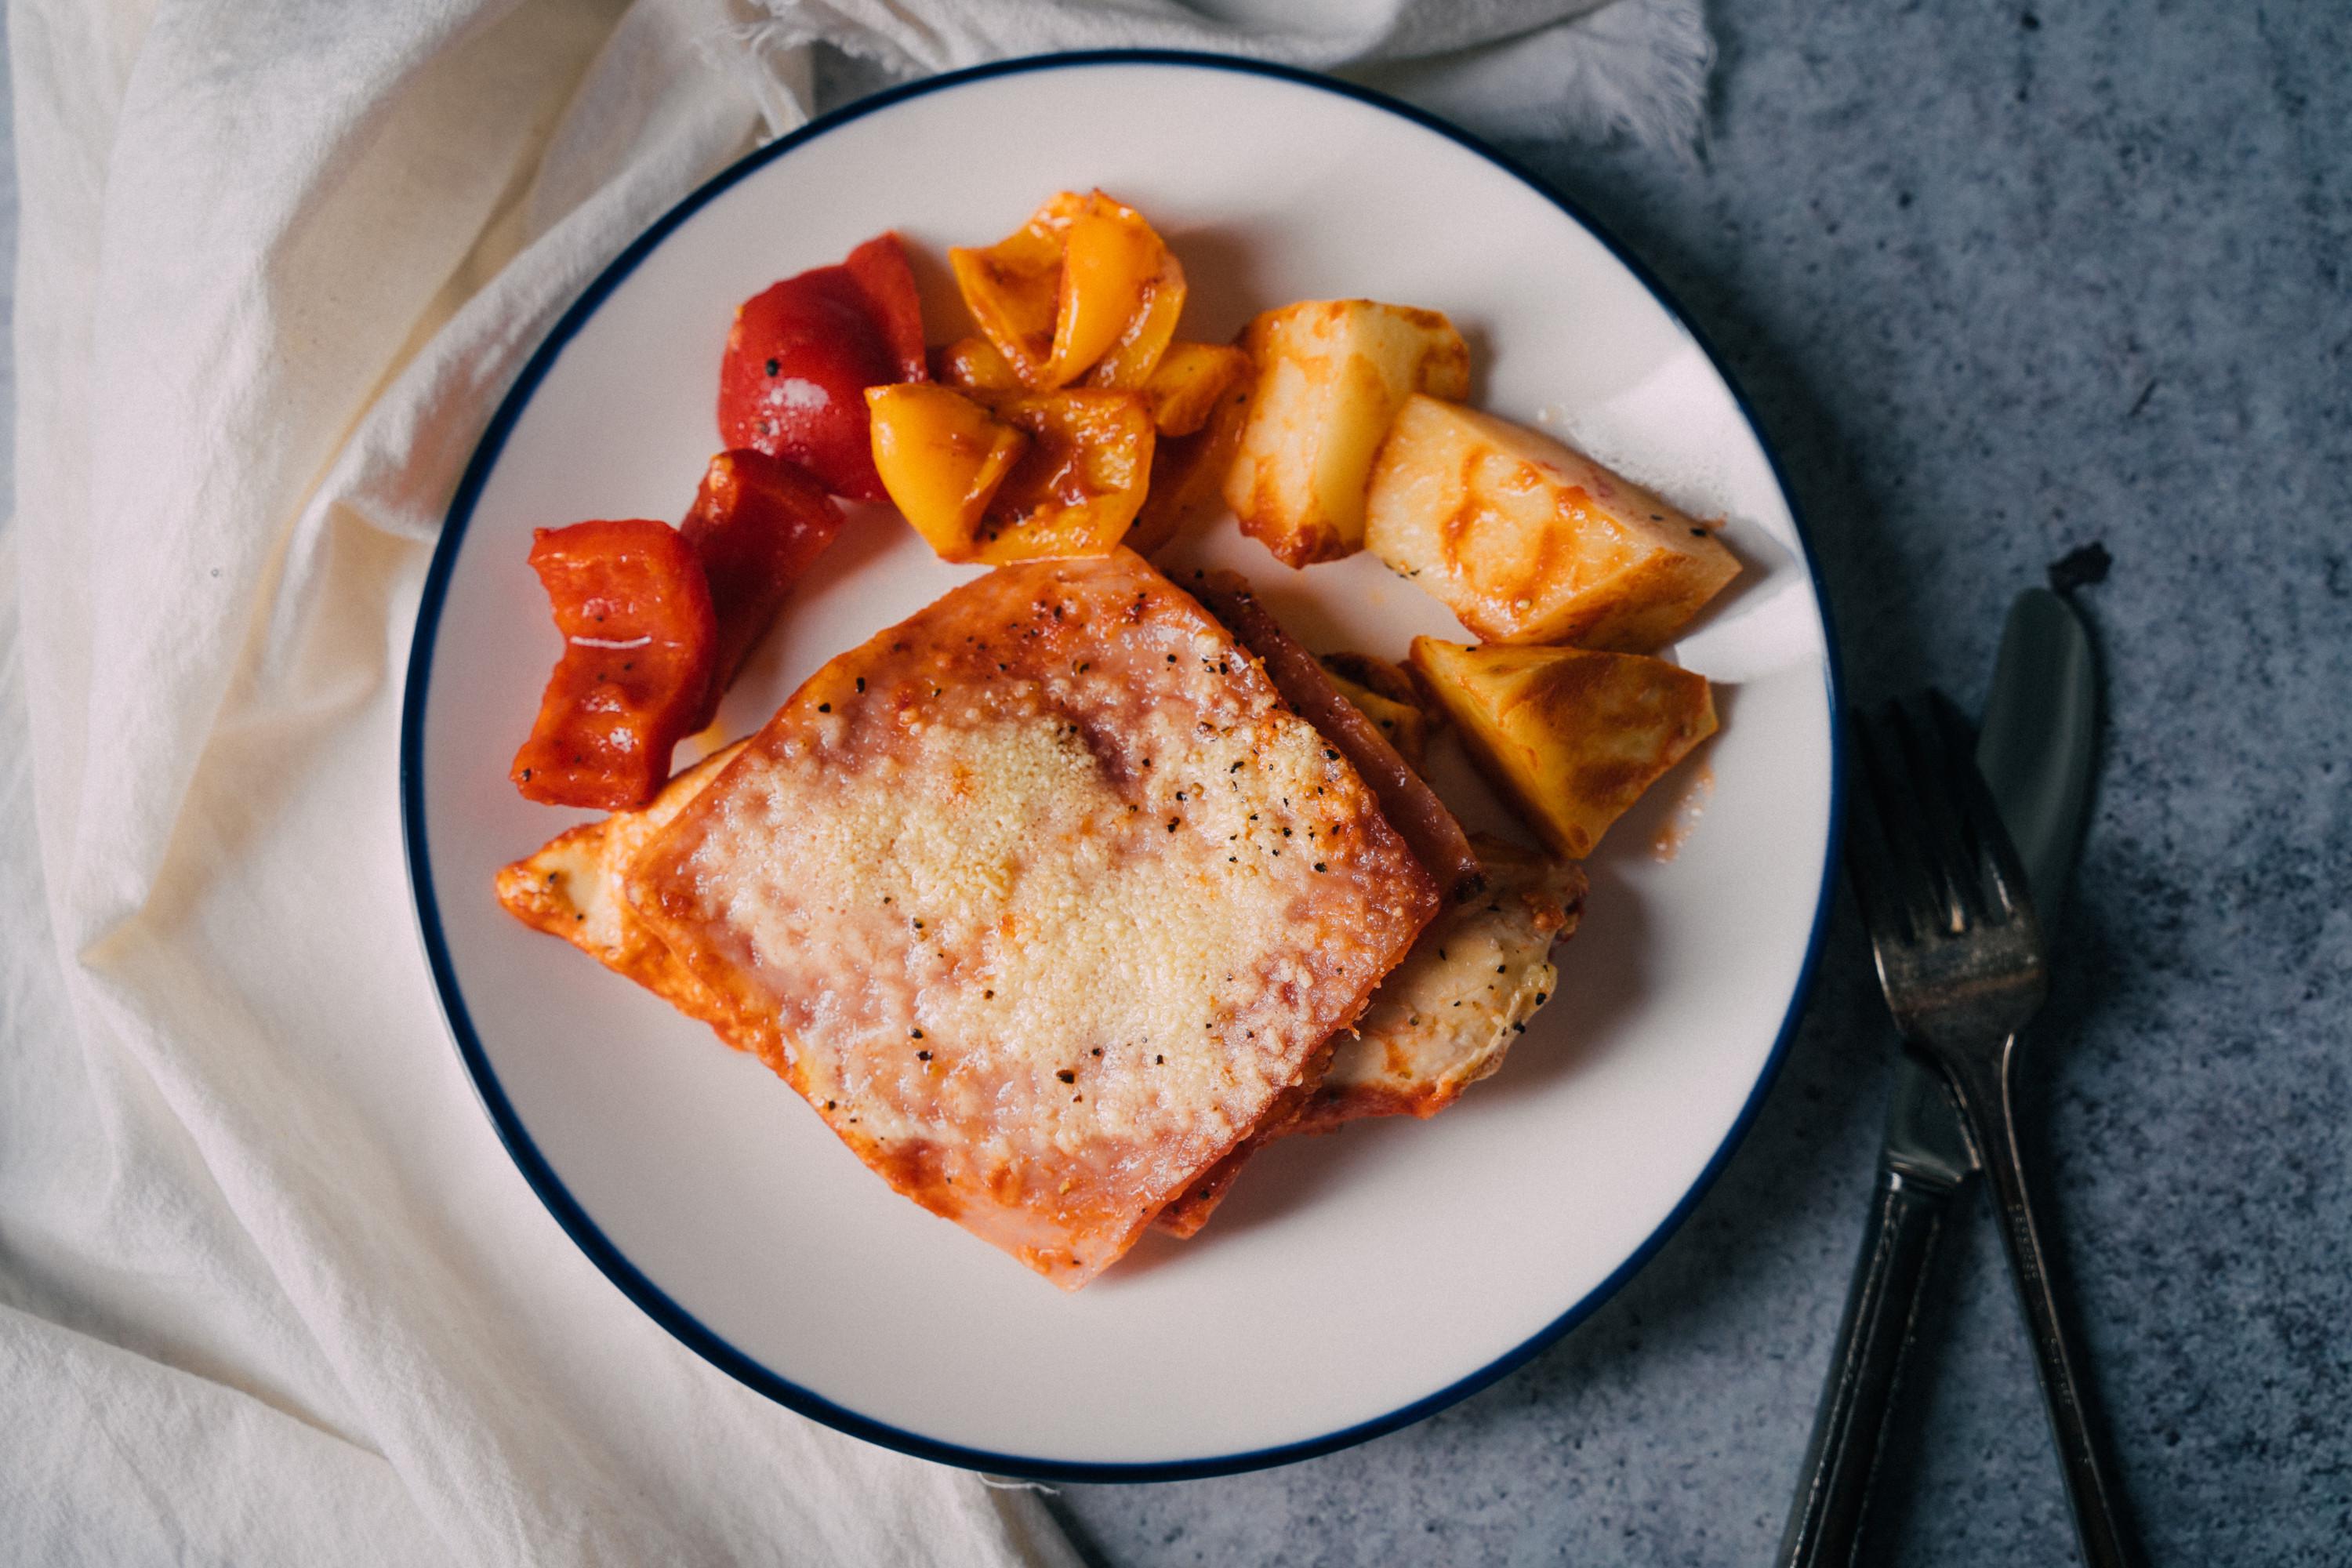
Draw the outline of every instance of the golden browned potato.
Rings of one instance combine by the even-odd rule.
[[[1351,650],[1336,650],[1318,656],[1320,661],[1332,675],[1372,690],[1397,703],[1425,707],[1424,700],[1411,673],[1402,666],[1380,657]]]
[[[1184,437],[1202,428],[1230,388],[1248,377],[1253,367],[1246,353],[1238,347],[1196,342],[1171,342],[1141,388],[1151,403],[1156,425],[1162,437]]]
[[[1740,569],[1709,531],[1654,495],[1540,433],[1433,397],[1415,395],[1397,412],[1372,467],[1366,508],[1366,545],[1384,562],[1446,604],[1468,629],[1490,642],[1563,643],[1612,651],[1650,652],[1668,642]]]
[[[1244,426],[1255,379],[1244,374],[1227,384],[1203,426],[1188,435],[1159,437],[1152,459],[1149,489],[1125,543],[1139,553],[1150,556],[1221,504],[1221,487]]]
[[[1412,645],[1411,660],[1460,730],[1468,753],[1555,851],[1575,858],[1590,854],[1605,831],[1653,783],[1717,728],[1711,690],[1705,678],[1651,657],[1559,647],[1495,645],[1474,647],[1421,636]]]
[[[1318,657],[1338,691],[1375,724],[1408,763],[1416,768],[1422,767],[1429,737],[1436,727],[1409,677],[1400,666],[1367,654],[1336,651]]]
[[[1468,394],[1468,353],[1460,333],[1441,312],[1358,300],[1300,302],[1263,313],[1251,323],[1243,340],[1255,367],[1256,395],[1239,449],[1224,480],[1224,497],[1244,530],[1293,568],[1351,554],[1364,544],[1365,489],[1376,451],[1400,405],[1416,391],[1457,399]]]

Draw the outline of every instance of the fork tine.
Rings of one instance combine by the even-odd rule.
[[[1861,836],[1869,854],[1856,865],[1858,873],[1873,876],[1874,885],[1862,894],[1866,916],[1877,910],[1870,924],[1899,931],[1906,941],[1916,942],[1948,922],[1948,902],[1924,852],[1924,842],[1914,797],[1915,790],[1895,729],[1895,711],[1891,705],[1877,715],[1853,712],[1856,749],[1862,765],[1869,829]]]
[[[1917,811],[1921,832],[1927,836],[1926,852],[1946,908],[1948,931],[1956,934],[1992,917],[1999,905],[1987,902],[1982,894],[1979,855],[1966,822],[1954,799],[1953,782],[1963,767],[1972,773],[1967,742],[1954,749],[1935,707],[1941,695],[1931,689],[1927,693],[1893,706],[1909,773],[1909,797]]]
[[[1957,807],[1972,852],[1967,863],[1974,868],[1977,885],[1973,892],[1993,920],[2035,921],[2028,883],[2013,844],[1981,775],[1974,763],[1966,722],[1956,707],[1941,691],[1931,689],[1927,695],[1928,720],[1942,732],[1948,752],[1946,798]]]

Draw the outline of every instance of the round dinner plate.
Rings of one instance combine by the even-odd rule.
[[[1818,945],[1837,816],[1834,679],[1815,579],[1785,490],[1736,393],[1655,284],[1587,219],[1475,140],[1377,95],[1302,73],[1211,58],[1128,53],[1035,58],[932,79],[859,102],[748,156],[681,203],[623,254],[553,330],[493,419],[457,495],[426,584],[409,670],[401,797],[422,940],[454,1035],[488,1112],[522,1173],[593,1260],[664,1327],[727,1372],[792,1407],[881,1444],[982,1469],[1087,1479],[1178,1478],[1243,1468],[1336,1448],[1423,1416],[1519,1364],[1587,1313],[1658,1247],[1730,1153],[1784,1048]],[[526,556],[531,530],[593,517],[681,517],[711,451],[719,352],[737,302],[890,227],[911,244],[934,340],[966,331],[943,261],[948,246],[994,242],[1055,191],[1098,186],[1140,209],[1169,239],[1192,280],[1182,336],[1225,341],[1257,310],[1305,298],[1365,297],[1444,310],[1472,344],[1476,405],[1553,431],[1702,517],[1717,518],[1747,571],[1671,653],[1718,682],[1723,731],[1614,827],[1594,858],[1584,929],[1559,951],[1559,990],[1496,1076],[1433,1121],[1390,1120],[1278,1143],[1254,1161],[1210,1226],[1189,1243],[1154,1234],[1083,1292],[1067,1296],[993,1248],[891,1193],[768,1070],[572,948],[518,924],[493,900],[492,874],[581,818],[521,800],[505,776],[560,646]],[[799,590],[721,712],[728,734],[754,729],[813,668],[963,581],[887,509],[863,508]],[[1402,657],[1412,634],[1465,637],[1444,608],[1365,555],[1294,574],[1221,517],[1162,564],[1236,566],[1308,645]],[[1507,826],[1445,742],[1432,767],[1475,826]]]

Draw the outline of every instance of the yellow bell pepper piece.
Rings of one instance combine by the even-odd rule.
[[[972,559],[992,564],[1031,559],[1108,554],[1118,544],[1144,502],[1150,478],[1155,438],[1148,401],[1140,393],[1097,389],[1070,389],[1006,400],[997,407],[997,416],[1028,433],[1031,447],[987,504]]]
[[[1027,434],[953,389],[927,384],[897,384],[866,389],[874,462],[887,492],[909,522],[943,560],[977,560],[985,510],[1032,442]]]
[[[1187,289],[1181,267],[1141,215],[1097,191],[1083,197],[1065,191],[1045,205],[1021,229],[992,247],[950,249],[950,259],[964,300],[982,332],[1024,387],[1050,391],[1085,379],[1089,386],[1125,390],[1143,387],[1172,338]]]

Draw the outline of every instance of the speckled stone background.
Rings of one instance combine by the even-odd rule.
[[[2101,793],[2029,1073],[2029,1138],[2044,1151],[2124,1479],[2157,1563],[2352,1563],[2352,5],[2309,4],[1849,5],[1828,0],[1743,0],[1715,16],[1721,56],[1705,160],[1538,145],[1512,148],[1643,255],[1725,355],[1788,470],[1828,578],[1853,695],[1866,699],[1934,680],[1971,704],[1982,694],[2005,602],[2072,547],[2104,541],[2114,574],[2082,597],[2105,648],[2111,715]],[[1336,1456],[1254,1476],[1154,1487],[1063,1489],[1054,1506],[1101,1564],[1708,1564],[1769,1562],[1782,1525],[1857,1241],[1889,1079],[1889,1045],[1854,918],[1842,900],[1809,1017],[1762,1115],[1720,1182],[1667,1247],[1609,1305],[1533,1365],[1418,1426]],[[1946,1256],[1944,1298],[1916,1372],[1911,1472],[1872,1562],[2006,1567],[2074,1560],[2066,1509],[1996,1238],[1981,1215]],[[0,193],[13,253],[14,178]]]

